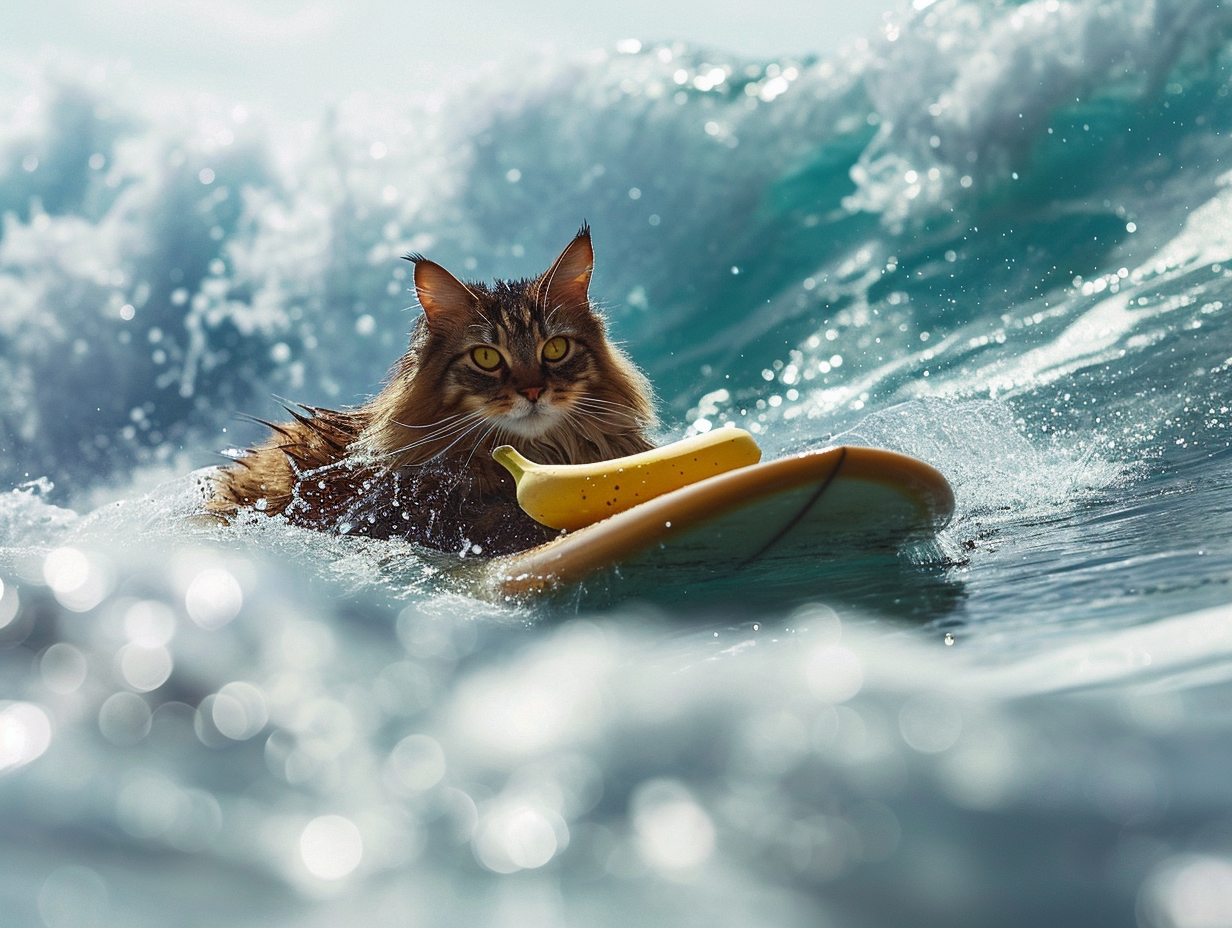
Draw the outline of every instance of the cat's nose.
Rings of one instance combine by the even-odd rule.
[[[543,386],[536,386],[521,388],[518,392],[525,396],[529,401],[533,403],[537,401],[544,388]]]

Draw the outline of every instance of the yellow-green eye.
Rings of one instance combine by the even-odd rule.
[[[564,337],[558,336],[547,341],[542,350],[542,355],[545,360],[551,362],[555,362],[561,360],[568,352],[570,345],[569,340]]]
[[[503,360],[499,351],[493,347],[487,346],[480,346],[473,349],[471,353],[472,359],[477,366],[486,371],[493,371],[500,367]]]

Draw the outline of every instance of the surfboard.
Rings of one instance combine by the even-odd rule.
[[[934,535],[952,517],[955,496],[943,475],[924,462],[891,451],[840,445],[739,468],[692,484],[526,551],[488,561],[470,580],[471,592],[488,598],[525,602],[569,595],[589,602],[633,597],[659,601],[712,600],[736,590],[745,599],[749,594],[798,590],[855,567],[871,570],[896,562],[903,547]]]

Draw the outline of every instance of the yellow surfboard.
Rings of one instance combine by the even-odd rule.
[[[843,445],[738,468],[678,489],[527,551],[485,562],[478,575],[470,574],[472,592],[488,598],[526,601],[566,594],[590,601],[638,597],[662,601],[723,597],[725,589],[739,591],[745,599],[751,592],[806,588],[820,578],[858,562],[868,565],[896,560],[903,546],[932,536],[952,517],[955,499],[947,480],[929,464],[889,451]]]

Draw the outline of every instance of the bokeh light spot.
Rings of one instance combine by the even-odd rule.
[[[43,576],[57,601],[65,608],[75,612],[85,612],[95,607],[107,594],[107,577],[104,571],[83,552],[72,547],[62,547],[49,552],[43,563]]]
[[[146,701],[138,695],[128,692],[118,692],[109,697],[102,705],[99,712],[99,727],[105,738],[115,744],[122,746],[129,746],[140,742],[150,730],[152,721],[152,713]]]
[[[685,787],[676,781],[656,779],[643,784],[634,795],[632,802],[632,816],[640,856],[649,866],[668,871],[676,871],[694,868],[708,859],[714,850],[716,833],[709,815],[699,806]]]
[[[1232,862],[1224,858],[1201,855],[1179,855],[1165,861],[1153,871],[1144,884],[1140,897],[1140,911],[1144,928],[1229,928],[1232,924]]]
[[[309,872],[320,879],[337,880],[346,877],[358,867],[363,855],[363,844],[359,829],[348,819],[339,815],[325,815],[311,820],[302,833],[299,844],[301,857]]]
[[[0,702],[0,771],[25,765],[42,755],[51,744],[51,724],[48,715],[39,706],[23,702]]]
[[[899,711],[899,728],[905,742],[916,751],[928,754],[940,753],[947,750],[956,743],[962,731],[962,718],[952,701],[935,694],[923,694],[910,698]]]
[[[106,885],[100,876],[92,870],[81,866],[64,866],[49,875],[40,888],[37,900],[39,913],[47,928],[96,928],[108,922],[108,894]]]
[[[43,654],[40,660],[40,671],[45,686],[57,695],[66,695],[77,690],[84,681],[87,674],[87,662],[82,652],[72,645],[63,642],[59,642],[50,646]]]
[[[416,792],[424,791],[436,785],[444,776],[446,769],[445,754],[436,740],[427,735],[415,734],[403,738],[394,748],[389,757],[390,770],[401,784]]]
[[[515,804],[499,808],[483,818],[475,835],[473,847],[477,860],[487,868],[498,873],[510,873],[525,869],[536,869],[547,864],[568,841],[568,831],[562,819],[550,811],[526,804]]]
[[[15,587],[5,585],[4,581],[0,578],[0,629],[7,627],[16,617],[19,611],[20,603],[18,593]]]
[[[835,645],[821,648],[809,657],[806,664],[806,674],[809,687],[813,694],[822,701],[834,704],[845,702],[855,696],[863,685],[863,672],[859,658],[849,649]]]
[[[121,674],[128,685],[141,692],[147,692],[158,688],[170,677],[173,667],[172,654],[165,648],[160,646],[150,647],[134,642],[123,647],[118,656]]]
[[[130,641],[149,647],[154,647],[167,644],[174,635],[176,627],[176,614],[167,604],[154,600],[143,600],[132,604],[124,614],[124,632]]]
[[[218,693],[212,705],[211,714],[212,720],[218,731],[228,738],[238,741],[249,739],[261,731],[268,721],[268,712],[264,695],[257,687],[249,683],[237,681],[225,685]]]
[[[215,630],[224,626],[237,616],[243,603],[243,593],[237,580],[230,572],[222,568],[207,568],[196,575],[189,585],[185,595],[185,605],[190,618],[201,627],[208,630]]]

